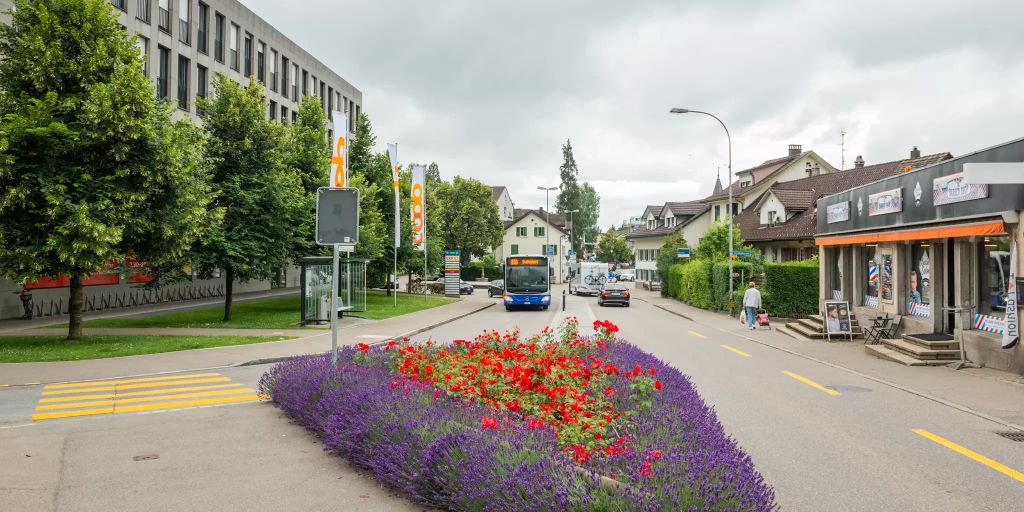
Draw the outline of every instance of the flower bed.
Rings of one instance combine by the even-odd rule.
[[[518,333],[485,333],[473,341],[457,341],[451,345],[392,343],[372,348],[366,345],[343,348],[336,368],[326,356],[308,356],[281,363],[262,377],[261,388],[281,409],[323,439],[328,450],[340,454],[418,502],[454,510],[772,510],[775,497],[746,454],[724,432],[712,409],[701,400],[687,377],[646,352],[613,337],[617,328],[609,322],[597,323],[597,337],[580,337],[575,322],[568,322],[557,333],[547,331],[524,341]]]

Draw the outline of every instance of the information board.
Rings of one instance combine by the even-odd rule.
[[[445,281],[444,283],[445,295],[454,295],[456,296],[460,294],[460,250],[445,250]]]

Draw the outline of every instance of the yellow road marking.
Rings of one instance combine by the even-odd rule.
[[[22,385],[29,386],[39,385],[42,383],[40,382],[27,382]]]
[[[114,414],[176,408],[192,407],[206,405],[247,402],[259,400],[259,396],[254,394],[234,397],[215,398],[136,405],[113,408],[89,409],[73,411],[33,414],[31,418],[34,421],[50,419],[106,414]]]
[[[203,386],[196,386],[172,388],[167,388],[152,390],[121,393],[109,393],[86,395],[63,396],[48,398],[41,398],[38,403],[53,403],[83,400],[99,400],[136,396],[159,395],[159,394],[203,391],[207,390],[240,387],[244,385],[241,383],[232,383],[230,384],[222,384]]]
[[[104,386],[88,388],[70,389],[62,389],[42,392],[42,396],[50,396],[60,394],[80,393],[87,392],[114,391],[133,389],[139,389],[190,384],[200,384],[218,382],[227,382],[231,380],[227,377],[212,377],[208,378],[189,379],[173,381],[150,382],[135,384]]]
[[[11,385],[7,384],[0,384],[0,387],[8,387]]]
[[[692,330],[688,330],[689,333],[697,337],[704,339],[706,338],[705,336],[697,332]]]
[[[106,400],[64,403],[37,406],[36,411],[51,410],[57,410],[73,408],[90,407],[101,407],[110,406],[120,409],[120,404],[127,403],[152,402],[165,400],[208,397],[249,393],[250,394],[257,392],[250,388],[243,388],[187,393],[130,398],[119,398]]]
[[[722,344],[721,347],[737,354],[744,357],[751,357],[750,354],[744,352],[728,345],[727,345]]]
[[[792,372],[786,371],[781,372],[785,374],[790,377],[810,386],[826,393],[830,395],[835,396],[841,395],[841,393],[837,391],[827,388],[805,377],[799,375]]]
[[[110,385],[131,384],[145,382],[151,382],[192,378],[211,377],[220,376],[220,373],[200,373],[198,374],[185,374],[169,375],[153,377],[120,379],[100,381],[81,382],[45,385],[44,389],[59,389],[91,387]]]
[[[932,441],[982,464],[1024,483],[1024,473],[1019,472],[1000,463],[966,448],[956,444],[948,440],[923,429],[912,429],[912,431]]]

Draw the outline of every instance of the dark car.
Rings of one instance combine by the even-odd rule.
[[[501,296],[504,294],[504,281],[500,279],[498,280],[494,280],[489,283],[488,290],[488,297]]]
[[[472,285],[464,281],[460,280],[459,287],[459,291],[460,295],[468,295],[473,293],[474,289]]]
[[[598,297],[598,302],[599,306],[604,306],[608,304],[618,304],[627,307],[630,305],[630,292],[625,284],[617,282],[612,282],[604,285],[604,286]]]

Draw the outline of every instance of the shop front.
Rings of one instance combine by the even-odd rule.
[[[1011,258],[1015,241],[1019,250],[1024,244],[1024,229],[1020,220],[1024,212],[1024,184],[997,185],[969,184],[963,180],[963,164],[975,162],[1024,162],[1024,138],[823,198],[818,203],[816,243],[821,253],[820,300],[848,300],[862,321],[882,316],[902,315],[900,334],[927,335],[931,339],[963,339],[967,358],[981,365],[1024,374],[1024,347],[1001,348],[1007,305]]]

